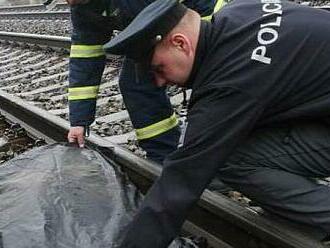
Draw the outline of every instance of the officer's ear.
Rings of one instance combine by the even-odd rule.
[[[173,46],[180,51],[184,52],[186,55],[190,55],[193,50],[192,49],[192,43],[189,38],[189,37],[184,34],[180,33],[176,33],[172,34],[169,41],[172,46]]]

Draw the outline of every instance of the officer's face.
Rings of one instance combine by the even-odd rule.
[[[180,36],[178,37],[174,37],[174,39],[168,39],[163,41],[156,46],[154,52],[153,57],[151,63],[151,70],[154,76],[155,82],[157,86],[173,85],[184,86],[189,77],[192,69],[194,58],[194,51],[192,50],[188,40],[184,37]]]
[[[72,6],[81,4],[85,4],[89,2],[91,0],[66,0],[69,5]]]

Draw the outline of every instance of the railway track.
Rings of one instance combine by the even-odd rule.
[[[29,19],[35,19],[39,20],[46,19],[69,19],[70,17],[70,11],[68,10],[64,11],[50,11],[44,12],[46,11],[34,12],[12,12],[4,13],[0,12],[0,19],[16,19],[14,20],[20,19],[24,19],[22,20]]]
[[[26,34],[0,32],[0,39],[7,42],[2,43],[3,56],[0,52],[0,79],[2,79],[1,89],[11,94],[18,96],[32,104],[40,107],[55,115],[68,119],[67,95],[66,91],[68,74],[68,51],[64,49],[70,47],[70,39],[65,37],[42,36]],[[102,84],[100,90],[96,122],[92,127],[92,131],[94,131],[109,141],[121,144],[127,144],[129,140],[134,140],[135,135],[126,110],[121,97],[118,86],[118,76],[121,60],[117,58],[110,58],[105,70]],[[60,51],[52,51],[46,48],[43,51],[38,48],[29,47],[21,48],[9,43],[14,41],[21,43],[37,44],[43,46],[55,46],[63,49]],[[179,112],[181,108],[180,104],[182,100],[182,95],[176,93],[177,89],[171,89],[171,100]]]
[[[66,135],[69,125],[67,118],[68,113],[66,88],[68,84],[68,50],[70,42],[69,38],[63,37],[46,36],[0,32],[0,113],[0,125],[4,128],[0,131],[3,147],[3,152],[8,152],[2,156],[0,147],[0,162],[9,159],[14,155],[39,144],[66,141]],[[308,228],[303,230],[284,221],[268,217],[252,208],[244,206],[223,195],[206,190],[199,203],[193,210],[183,228],[182,232],[206,237],[213,248],[228,248],[232,247],[249,248],[318,248],[327,247],[310,235]],[[118,88],[118,73],[120,69],[121,58],[109,57],[102,81],[96,121],[92,128],[92,134],[87,140],[87,146],[91,148],[97,148],[110,160],[123,167],[133,181],[144,193],[161,172],[160,167],[141,158],[143,154],[135,144],[134,134]],[[169,93],[172,103],[180,115],[182,97],[178,89],[172,88]],[[136,152],[138,156],[124,149],[122,145]]]
[[[35,4],[33,5],[24,5],[8,6],[4,6],[0,7],[0,13],[19,12],[40,12],[47,11],[46,7],[42,4]],[[54,9],[52,10],[57,11],[66,11],[69,9],[68,5],[64,2],[60,3],[57,3]]]
[[[276,220],[271,220],[260,214],[235,202],[223,195],[211,192],[206,190],[202,196],[198,205],[193,210],[183,228],[183,233],[196,235],[205,237],[212,248],[229,248],[233,247],[246,248],[319,248],[326,246],[311,237],[307,230],[301,231],[297,231],[294,226],[289,226]],[[2,123],[12,126],[9,130],[17,130],[15,137],[21,141],[15,143],[22,145],[33,144],[38,145],[44,142],[64,142],[67,130],[69,126],[68,122],[63,119],[35,106],[27,104],[26,101],[0,90],[0,95]],[[160,173],[161,169],[158,165],[147,161],[137,156],[123,148],[107,140],[96,135],[92,134],[87,140],[87,147],[96,148],[102,152],[105,157],[114,163],[122,167],[139,189],[145,192]],[[23,135],[27,141],[22,141]],[[5,123],[3,117],[7,118]],[[13,124],[17,126],[13,128]]]
[[[24,33],[46,35],[65,36],[69,37],[71,33],[70,13],[67,4],[61,4],[56,6],[57,7],[50,11],[47,11],[43,5],[31,6],[33,7],[25,6],[21,6],[13,8],[0,8],[0,23],[1,31],[7,32],[11,32]]]

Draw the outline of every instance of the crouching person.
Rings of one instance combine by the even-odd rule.
[[[227,184],[242,192],[272,213],[293,221],[320,228],[327,234],[330,230],[330,188],[313,181],[314,177],[326,177],[330,175],[330,128],[327,123],[330,109],[330,43],[330,22],[329,13],[280,0],[236,0],[224,7],[221,12],[215,14],[211,22],[202,21],[196,12],[185,7],[174,0],[158,0],[143,10],[126,29],[105,46],[106,51],[113,54],[123,54],[149,67],[157,86],[174,85],[189,87],[192,91],[183,146],[165,160],[162,174],[148,193],[138,213],[125,233],[121,248],[164,248],[177,235],[188,212],[214,177],[218,177]]]

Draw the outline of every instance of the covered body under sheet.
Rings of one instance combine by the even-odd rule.
[[[115,248],[120,241],[120,235],[131,219],[141,200],[141,195],[136,189],[118,169],[110,164],[98,153],[92,150],[75,148],[56,144],[37,148],[18,157],[6,163],[0,167],[0,248]],[[171,244],[171,248],[188,247],[195,247],[194,243],[177,240]]]

